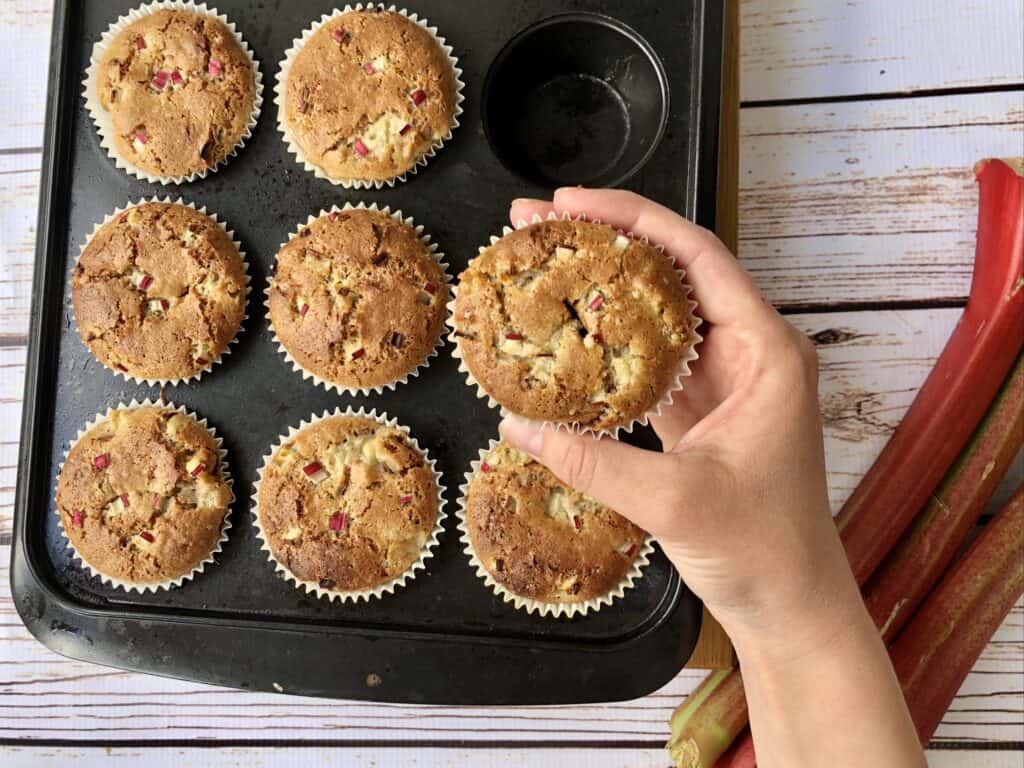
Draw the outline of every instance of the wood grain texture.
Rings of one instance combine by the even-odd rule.
[[[588,749],[584,747],[553,749],[532,749],[527,752],[493,748],[418,748],[414,749],[363,747],[280,747],[255,750],[249,747],[209,748],[156,748],[20,747],[0,748],[0,759],[7,768],[24,768],[44,765],[76,765],[97,763],[109,768],[138,768],[144,759],[145,768],[266,768],[270,766],[293,766],[307,768],[335,768],[341,764],[349,768],[376,768],[396,766],[422,768],[495,768],[499,767],[526,768],[557,765],[561,768],[638,768],[642,766],[667,766],[668,759],[664,750],[654,747],[623,750]],[[974,768],[1020,768],[1019,755],[1005,752],[972,750],[957,752],[930,751],[927,756],[931,768],[954,768],[959,765]]]
[[[156,766],[310,764],[382,765],[585,765],[597,768],[665,764],[661,749],[637,746],[665,738],[667,715],[704,674],[687,670],[652,696],[622,704],[579,707],[459,708],[374,705],[240,692],[106,669],[56,657],[32,639],[19,621],[7,590],[10,532],[33,248],[51,1],[0,0],[0,111],[6,116],[0,127],[0,739],[138,740],[203,738],[285,740],[439,740],[481,742],[580,741],[579,749],[354,749],[82,749],[0,747],[0,764],[16,766],[73,762]],[[1020,152],[1023,95],[1014,91],[741,110],[740,257],[772,300],[785,307],[884,301],[946,301],[966,295],[973,249],[974,189],[968,170],[977,156]],[[747,0],[742,4],[744,100],[751,101],[1022,83],[1021,4],[1015,0],[900,1]],[[801,314],[791,319],[816,340],[820,351],[831,504],[837,508],[878,452],[922,382],[958,315],[955,309]],[[990,643],[940,726],[934,745],[969,742],[985,746],[1024,743],[1024,604],[1019,604]],[[932,766],[1000,768],[1020,764],[1020,754],[956,751],[930,754]],[[615,751],[584,748],[596,740],[621,743]]]
[[[876,93],[1018,84],[1024,82],[1024,43],[1020,32],[1024,23],[1024,6],[1017,0],[795,0],[744,0],[742,5],[743,63],[742,100],[748,102],[777,99],[816,98]]]

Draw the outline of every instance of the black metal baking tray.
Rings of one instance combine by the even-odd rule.
[[[660,552],[627,597],[591,616],[556,621],[530,616],[497,599],[469,568],[451,518],[427,570],[393,596],[354,606],[316,600],[276,576],[255,538],[248,498],[259,458],[276,436],[312,413],[350,404],[378,408],[401,420],[440,463],[451,509],[468,463],[495,433],[499,415],[474,396],[446,349],[418,379],[378,397],[339,397],[302,380],[281,358],[269,339],[260,298],[274,254],[287,233],[314,211],[347,201],[376,201],[414,216],[437,240],[456,273],[505,222],[510,199],[551,194],[549,189],[524,180],[498,160],[485,135],[480,109],[487,70],[506,42],[520,29],[559,12],[594,12],[618,19],[646,38],[663,63],[671,99],[666,131],[649,161],[624,185],[667,204],[706,225],[713,225],[722,31],[722,2],[603,0],[466,3],[459,0],[411,0],[406,7],[430,20],[456,49],[467,85],[464,116],[454,138],[424,170],[393,190],[348,192],[307,174],[287,152],[276,127],[276,108],[268,97],[253,137],[237,158],[205,180],[168,189],[129,178],[106,157],[82,103],[80,83],[93,43],[109,23],[135,3],[58,0],[55,11],[38,238],[12,559],[12,589],[17,608],[30,631],[46,646],[64,655],[111,666],[247,689],[372,700],[465,704],[564,703],[619,700],[641,696],[671,680],[696,644],[701,608]],[[68,276],[85,235],[115,207],[156,193],[205,205],[236,230],[255,273],[248,320],[233,354],[198,384],[168,387],[163,395],[207,417],[224,438],[238,496],[230,538],[216,564],[182,588],[141,596],[105,587],[70,560],[53,513],[53,486],[64,448],[88,418],[114,404],[161,395],[158,389],[123,382],[90,358],[70,320]],[[333,7],[330,2],[222,0],[216,7],[235,22],[261,63],[269,97],[282,53],[305,26]],[[653,440],[643,432],[630,439]]]

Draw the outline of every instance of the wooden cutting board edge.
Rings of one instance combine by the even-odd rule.
[[[738,247],[739,106],[740,92],[739,84],[740,72],[739,62],[740,44],[739,0],[726,0],[724,43],[716,219],[716,233],[735,255]],[[736,663],[735,652],[726,633],[710,613],[704,607],[702,628],[695,648],[685,666],[692,669],[719,669],[733,667]]]

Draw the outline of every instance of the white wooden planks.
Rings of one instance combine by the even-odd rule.
[[[741,97],[743,101],[829,97],[874,93],[1018,84],[1024,82],[1024,5],[1017,0],[745,0],[741,1],[742,55]]]

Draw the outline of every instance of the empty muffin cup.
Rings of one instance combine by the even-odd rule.
[[[535,184],[550,187],[566,185],[615,186],[627,180],[648,161],[664,133],[669,111],[669,91],[666,73],[654,49],[633,29],[610,17],[589,13],[571,13],[551,17],[529,26],[510,40],[495,58],[485,81],[483,95],[484,128],[495,154],[509,169]]]

